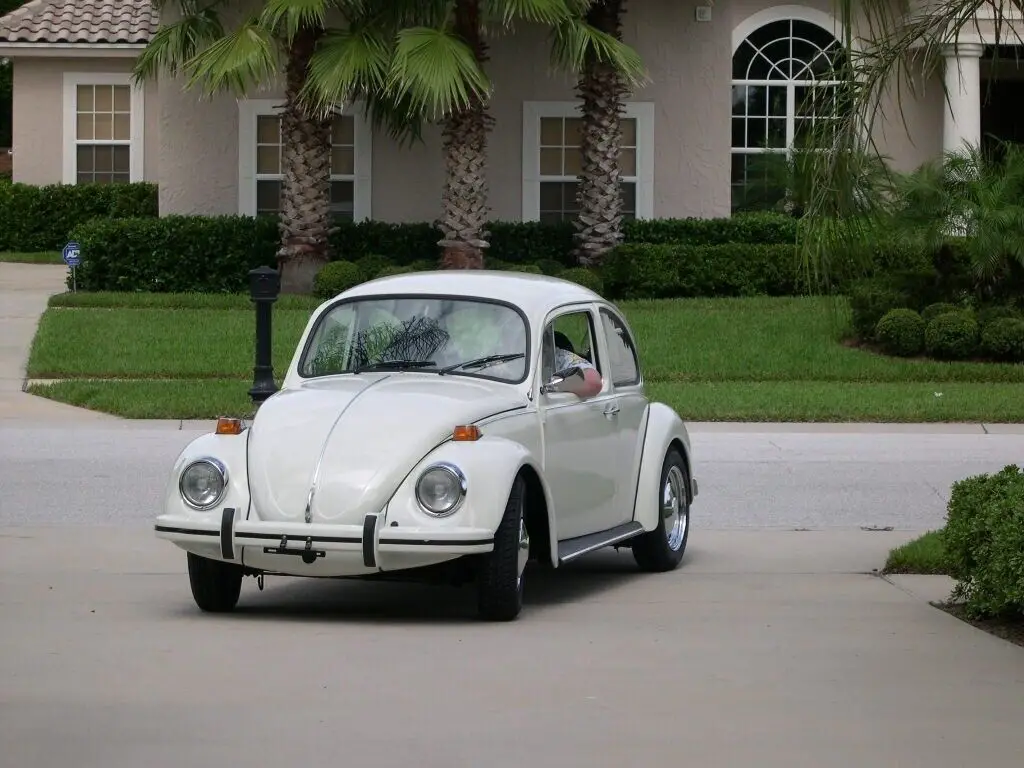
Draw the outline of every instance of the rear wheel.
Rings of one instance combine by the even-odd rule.
[[[516,618],[522,609],[523,587],[523,575],[529,556],[529,536],[526,525],[525,507],[526,485],[521,474],[514,481],[506,506],[503,518],[495,533],[493,551],[483,556],[478,579],[478,610],[481,618],[491,621],[508,621]]]
[[[690,513],[690,474],[678,449],[670,448],[664,461],[659,488],[659,524],[652,530],[635,539],[632,548],[634,558],[638,566],[644,571],[659,572],[673,570],[681,562],[688,540]]]
[[[202,557],[190,552],[187,556],[190,585],[195,602],[201,610],[208,612],[228,612],[234,609],[239,599],[243,574],[241,566]]]

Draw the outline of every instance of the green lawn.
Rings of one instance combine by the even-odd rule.
[[[945,559],[945,551],[940,531],[929,531],[920,537],[890,551],[883,571],[890,573],[925,574],[947,575],[948,569]]]
[[[64,261],[60,252],[30,252],[28,253],[0,251],[0,263],[6,262],[11,263],[46,264],[54,264],[63,265]]]
[[[652,396],[670,403],[688,420],[804,421],[1024,421],[1024,366],[891,359],[841,344],[848,322],[848,310],[842,300],[811,298],[751,298],[735,299],[625,302],[621,305],[635,331]],[[71,403],[131,417],[203,418],[248,410],[253,360],[254,312],[245,295],[79,294],[54,296],[41,322],[28,363],[30,379],[79,379],[33,387],[33,392]],[[317,299],[284,296],[274,307],[274,368],[279,380]]]

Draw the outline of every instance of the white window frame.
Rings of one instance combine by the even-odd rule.
[[[522,220],[527,221],[538,221],[540,217],[540,182],[558,180],[573,181],[579,178],[574,176],[553,177],[540,174],[540,118],[572,118],[581,116],[579,101],[526,101],[523,106],[522,175]],[[636,219],[652,219],[654,215],[654,121],[655,111],[653,102],[626,102],[623,117],[635,119],[636,123],[637,140],[636,159]]]
[[[130,156],[129,179],[131,183],[144,182],[145,111],[144,86],[134,83],[131,73],[65,72],[63,76],[63,183],[77,185],[77,148],[79,143],[91,145],[124,145],[123,141],[84,140],[80,143],[77,138],[77,89],[79,85],[126,85],[130,87],[131,111],[131,136],[128,142]]]
[[[238,149],[239,153],[239,182],[238,205],[240,215],[255,216],[257,209],[257,182],[261,177],[256,173],[257,153],[257,121],[260,116],[279,115],[282,111],[282,99],[244,99],[238,101],[239,113]],[[372,164],[372,127],[363,114],[357,101],[342,111],[346,114],[352,114],[354,122],[353,222],[368,220],[371,216],[372,188],[371,172]],[[345,180],[345,176],[332,176],[332,180]]]

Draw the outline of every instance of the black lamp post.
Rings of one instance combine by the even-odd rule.
[[[250,282],[250,296],[255,305],[256,319],[255,360],[253,386],[249,391],[250,396],[255,405],[259,405],[277,391],[273,375],[272,356],[272,336],[271,319],[272,305],[277,300],[280,289],[280,272],[264,265],[249,272]]]

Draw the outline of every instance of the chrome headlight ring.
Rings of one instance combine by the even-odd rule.
[[[184,467],[179,477],[178,487],[180,496],[189,507],[198,511],[207,511],[217,506],[223,499],[227,491],[228,473],[226,466],[220,460],[210,457],[204,457],[192,461]],[[186,482],[190,471],[202,465],[213,468],[219,480],[219,489],[213,499],[205,503],[197,502],[186,490]]]
[[[415,486],[415,494],[417,502],[422,510],[434,518],[442,518],[454,514],[460,507],[467,493],[468,485],[465,474],[456,466],[448,462],[439,462],[430,465],[420,475]],[[436,499],[425,499],[424,483],[433,481]],[[444,486],[441,493],[437,493],[439,485]]]

